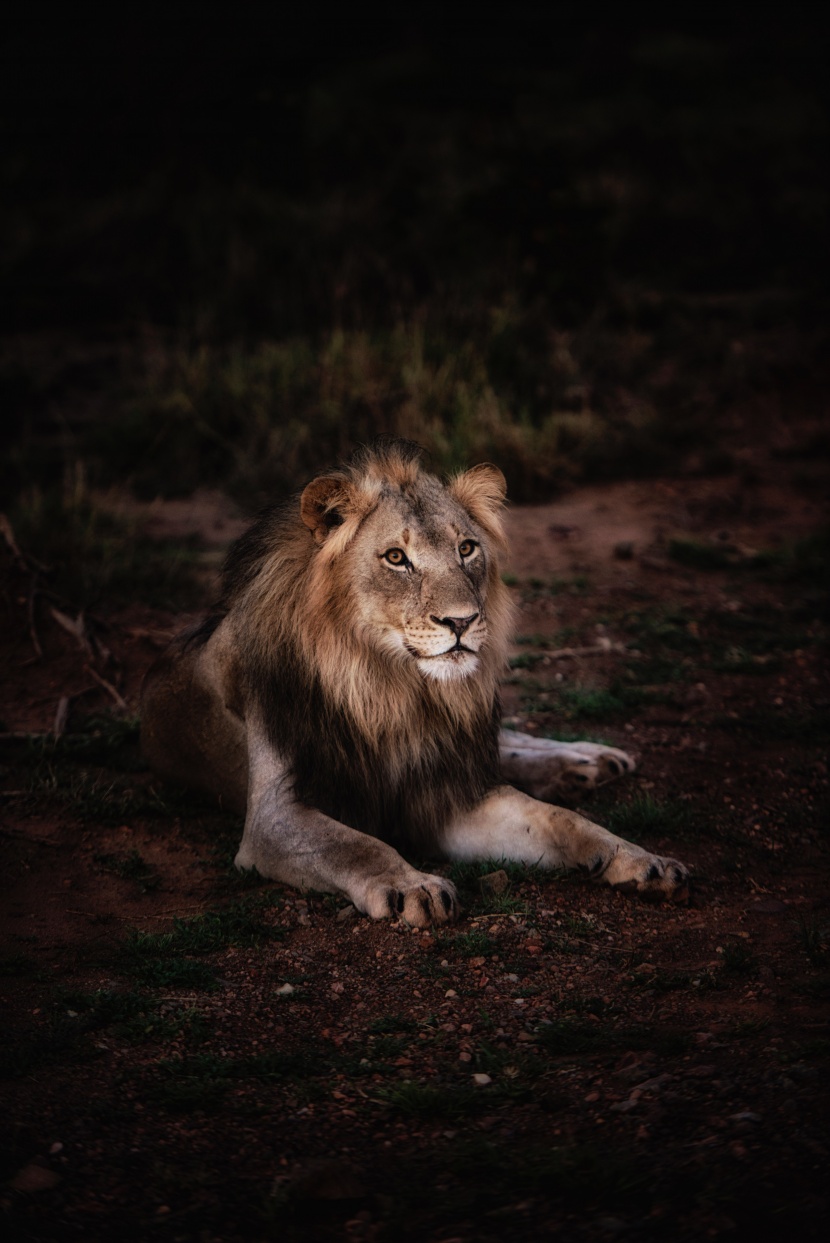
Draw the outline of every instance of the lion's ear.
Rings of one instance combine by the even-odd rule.
[[[490,463],[482,463],[455,477],[449,485],[449,491],[476,521],[501,544],[505,543],[501,514],[507,490],[506,480],[500,469]]]
[[[301,494],[300,503],[300,514],[302,522],[313,534],[316,541],[322,544],[331,530],[344,522],[343,509],[347,500],[347,482],[341,477],[330,475],[317,477],[309,483]]]

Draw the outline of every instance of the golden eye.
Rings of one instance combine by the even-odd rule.
[[[476,541],[468,540],[464,540],[459,546],[458,551],[463,560],[472,556],[477,547]]]
[[[403,551],[399,548],[391,548],[383,554],[384,559],[391,565],[397,567],[403,566],[407,564],[407,558]]]

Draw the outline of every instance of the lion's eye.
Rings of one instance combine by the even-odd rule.
[[[469,540],[463,540],[458,548],[459,555],[464,559],[470,558],[476,550],[478,546],[475,541]]]
[[[398,548],[391,548],[384,553],[383,557],[389,565],[397,568],[407,566],[408,560],[402,549]]]

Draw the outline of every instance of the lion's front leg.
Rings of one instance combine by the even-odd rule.
[[[443,847],[448,858],[462,861],[503,860],[548,868],[579,869],[594,879],[604,881],[615,887],[658,899],[668,897],[680,902],[688,896],[689,874],[685,866],[677,861],[652,854],[596,825],[575,812],[540,802],[510,787],[504,786],[494,791],[480,804],[451,823],[444,834]]]
[[[262,736],[249,736],[249,782],[248,807],[243,837],[235,862],[240,869],[256,868],[262,875],[300,888],[343,893],[359,911],[375,919],[400,917],[412,926],[421,927],[449,922],[458,918],[459,908],[455,887],[447,879],[413,869],[390,845],[340,823],[314,809],[299,804],[292,795],[283,765]]]
[[[573,802],[595,788],[634,770],[636,766],[632,757],[622,750],[601,744],[580,741],[568,743],[534,737],[504,728],[499,734],[499,752],[502,778],[539,800],[550,801],[563,798]]]

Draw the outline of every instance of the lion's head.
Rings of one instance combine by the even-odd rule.
[[[319,477],[307,486],[300,500],[300,516],[318,547],[310,565],[310,597],[323,612],[334,603],[341,622],[347,601],[351,607],[349,621],[362,643],[402,665],[414,663],[422,677],[445,683],[476,674],[487,651],[502,657],[504,601],[495,554],[504,541],[499,512],[506,492],[502,473],[489,464],[477,467],[445,485],[422,470],[414,447],[397,442],[361,455],[349,470]]]
[[[499,573],[498,555],[505,542],[500,518],[506,485],[499,469],[482,464],[444,483],[422,469],[418,447],[393,440],[360,452],[347,467],[315,478],[289,506],[263,517],[231,552],[227,569],[226,605],[233,616],[248,682],[276,746],[292,759],[299,792],[356,827],[377,827],[378,817],[390,814],[388,797],[379,800],[377,815],[365,814],[368,787],[383,781],[400,821],[442,818],[456,805],[473,803],[494,780],[498,681],[504,666],[510,619],[509,598]]]

